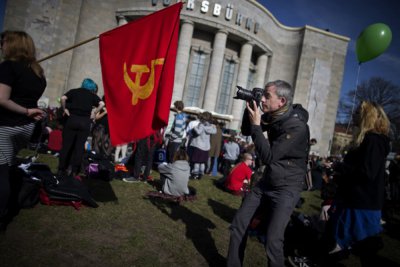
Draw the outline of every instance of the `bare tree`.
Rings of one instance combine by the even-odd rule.
[[[338,108],[337,123],[347,123],[351,122],[351,117],[354,110],[360,102],[364,100],[377,103],[382,106],[391,121],[393,138],[395,139],[399,139],[400,129],[400,87],[379,77],[373,77],[366,81],[362,82],[358,87],[357,90],[350,90],[345,97],[340,100]]]

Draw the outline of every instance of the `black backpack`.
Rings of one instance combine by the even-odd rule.
[[[88,178],[99,179],[101,180],[108,181],[114,180],[112,179],[115,178],[115,172],[113,163],[108,159],[102,155],[91,152],[88,152],[83,162],[83,167]]]
[[[12,205],[15,205],[16,208],[31,208],[35,206],[39,201],[39,193],[42,183],[41,179],[35,176],[35,171],[47,171],[51,173],[50,169],[46,164],[36,163],[31,163],[22,164],[15,166],[11,167],[11,176],[12,184],[11,182],[12,194]]]

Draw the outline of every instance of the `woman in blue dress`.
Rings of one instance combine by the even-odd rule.
[[[353,116],[353,120],[355,127],[353,131],[354,137],[352,147],[345,157],[343,162],[336,171],[338,172],[338,189],[335,203],[331,209],[331,225],[336,243],[335,251],[351,249],[354,253],[359,255],[361,260],[362,266],[370,266],[376,263],[376,253],[383,244],[378,234],[382,231],[381,222],[381,212],[384,201],[384,182],[386,157],[390,150],[390,142],[389,137],[390,123],[382,107],[372,102],[363,101],[359,106]]]

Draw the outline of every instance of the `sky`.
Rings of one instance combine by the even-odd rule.
[[[329,29],[330,32],[346,36],[351,39],[348,46],[341,92],[341,98],[350,90],[354,90],[361,82],[369,80],[372,77],[380,77],[400,87],[400,1],[396,0],[304,0],[259,0],[259,2],[271,12],[279,22],[286,26],[297,27],[301,27],[307,25],[322,29]],[[359,71],[358,82],[357,75],[359,66],[356,53],[356,42],[359,35],[366,27],[375,23],[384,23],[391,29],[392,35],[392,40],[388,49],[382,54],[376,58],[361,64]]]
[[[0,30],[2,31],[3,29],[4,17],[6,2],[6,0],[0,0]]]

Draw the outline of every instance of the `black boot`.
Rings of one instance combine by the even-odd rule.
[[[379,236],[372,236],[360,241],[353,246],[353,250],[352,251],[355,255],[359,256],[361,262],[361,266],[365,267],[374,266],[379,266],[379,263],[377,255],[378,251],[383,248],[384,244],[382,238]]]
[[[1,164],[0,167],[0,231],[4,232],[9,222],[8,217],[7,215],[8,211],[9,200],[11,192],[10,179],[10,169],[8,165],[9,164]]]

